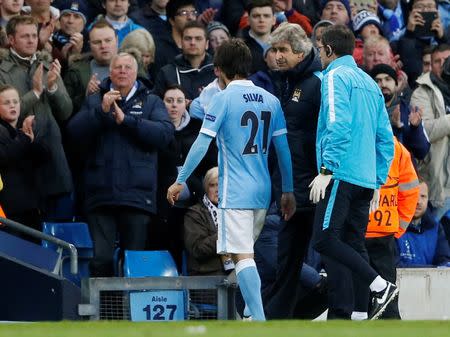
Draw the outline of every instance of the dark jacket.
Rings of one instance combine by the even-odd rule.
[[[252,81],[255,85],[260,87],[266,90],[272,94],[274,94],[274,88],[273,81],[272,79],[273,75],[272,71],[268,70],[266,71],[259,71],[255,73],[248,77],[248,79]]]
[[[60,129],[58,123],[62,123],[69,118],[72,112],[72,103],[62,80],[58,77],[56,93],[49,93],[46,89],[42,94],[38,100],[32,89],[32,79],[39,64],[42,62],[44,66],[44,74],[43,78],[46,78],[51,59],[49,55],[43,52],[37,54],[37,60],[31,64],[20,60],[8,50],[1,50],[0,55],[0,84],[10,84],[17,88],[21,99],[21,117],[19,120],[19,128],[22,121],[27,115],[35,115],[36,124],[41,125],[40,131],[35,134],[36,141],[41,142],[47,146],[51,153],[51,159],[38,168],[37,176],[39,188],[45,196],[52,196],[72,191],[72,181],[71,174],[62,145],[62,141]]]
[[[103,205],[114,205],[129,206],[155,213],[157,209],[156,201],[157,175],[158,164],[157,157],[157,150],[167,146],[173,133],[173,127],[163,103],[158,97],[151,95],[148,89],[139,80],[137,92],[127,101],[118,103],[125,115],[124,123],[116,125],[111,113],[103,113],[101,106],[102,96],[110,89],[110,81],[108,77],[101,85],[101,91],[96,94],[89,96],[79,112],[68,124],[68,130],[70,141],[85,155],[84,170],[84,180],[85,204],[88,211]]]
[[[264,51],[260,44],[252,37],[249,34],[249,28],[245,28],[242,33],[242,37],[244,41],[250,50],[252,57],[252,64],[250,73],[255,73],[259,71],[265,71],[269,69],[264,59],[263,55]]]
[[[156,78],[161,69],[168,64],[174,61],[176,56],[182,53],[182,49],[178,47],[174,40],[172,36],[172,32],[170,24],[166,21],[168,32],[160,35],[153,36],[155,44],[155,60],[152,68],[151,78]]]
[[[3,208],[7,216],[33,209],[39,209],[41,205],[41,195],[37,186],[35,169],[51,158],[49,148],[41,143],[35,141],[31,142],[30,138],[24,134],[21,130],[15,129],[6,122],[0,119],[0,172],[3,182],[4,187],[0,194],[0,204]]]
[[[192,68],[191,64],[184,58],[183,54],[179,54],[172,63],[168,64],[161,69],[156,78],[155,82],[154,93],[162,97],[166,88],[173,84],[179,84],[184,89],[187,99],[194,99],[199,96],[201,90],[216,78],[214,71],[213,60],[211,55],[207,54],[204,59],[199,68]]]
[[[184,222],[184,242],[188,257],[187,266],[189,275],[225,275],[222,263],[216,249],[217,233],[217,229],[210,214],[208,209],[204,206],[203,201],[189,208],[185,215]]]
[[[435,266],[441,266],[445,265],[450,266],[450,251],[449,244],[446,238],[442,225],[433,218],[428,208],[419,225],[410,224],[405,234],[396,240],[399,251],[399,267],[424,267],[432,265]]]
[[[191,147],[198,135],[202,124],[202,120],[191,118],[188,124],[183,128],[179,130],[175,130],[174,135],[169,145],[160,151],[159,157],[160,161],[160,172],[158,181],[159,185],[159,199],[160,201],[158,213],[165,219],[169,208],[166,198],[167,190],[172,183],[176,180],[178,173],[177,167],[183,166]],[[193,205],[201,199],[204,193],[203,182],[203,177],[209,169],[217,165],[217,148],[214,141],[210,144],[208,152],[186,182],[191,194],[191,199],[189,202],[189,206]]]
[[[160,17],[158,13],[154,11],[151,7],[151,2],[149,2],[142,8],[137,8],[129,14],[129,17],[136,23],[148,30],[151,34],[154,39],[159,37],[163,35],[171,35],[171,26],[164,20]]]
[[[321,96],[321,79],[317,76],[320,76],[321,64],[318,54],[313,48],[308,56],[293,69],[285,72],[275,73],[276,77],[274,77],[275,95],[280,98],[285,117],[288,134],[287,135],[289,145],[292,159],[294,183],[294,191],[298,210],[312,209],[313,205],[309,200],[309,185],[317,174],[316,153],[316,133],[318,116],[320,108]],[[278,199],[281,194],[281,181],[277,164],[276,169],[273,177],[275,180],[273,184],[276,198]]]
[[[413,154],[414,158],[419,160],[423,160],[427,154],[430,148],[430,144],[425,133],[423,126],[420,124],[416,127],[409,124],[408,119],[410,112],[410,106],[408,102],[404,99],[400,97],[399,105],[400,103],[400,115],[403,126],[399,128],[393,126],[392,129],[394,134],[401,143]]]

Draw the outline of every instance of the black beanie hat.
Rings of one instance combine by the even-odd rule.
[[[379,74],[386,74],[388,75],[395,80],[396,84],[398,84],[398,81],[397,74],[394,68],[386,64],[376,64],[372,69],[370,73],[371,77],[375,79],[375,77]]]

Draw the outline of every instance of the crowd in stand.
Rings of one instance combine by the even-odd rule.
[[[175,180],[202,126],[202,121],[214,94],[225,89],[214,65],[214,52],[221,43],[233,37],[242,38],[252,54],[251,72],[248,78],[277,97],[284,112],[292,161],[294,188],[297,210],[289,221],[280,218],[281,176],[275,158],[270,158],[272,185],[272,206],[266,218],[266,224],[255,246],[255,259],[262,278],[262,293],[266,312],[270,318],[310,318],[326,304],[327,281],[319,255],[310,245],[316,205],[310,200],[310,185],[318,173],[316,161],[316,142],[318,118],[321,108],[322,66],[319,54],[329,52],[321,41],[324,30],[333,25],[344,25],[352,30],[356,39],[353,57],[357,65],[378,83],[396,141],[395,158],[377,211],[370,216],[366,244],[373,267],[388,280],[395,283],[395,275],[386,278],[377,268],[383,269],[375,239],[388,237],[393,259],[388,265],[407,267],[422,266],[450,267],[450,0],[374,0],[371,4],[346,0],[24,0],[0,0],[0,172],[3,188],[0,192],[0,205],[8,218],[40,231],[42,221],[79,219],[87,222],[94,242],[95,255],[90,267],[91,276],[114,276],[113,257],[116,247],[135,250],[169,249],[181,271],[182,255],[186,254],[189,275],[226,275],[235,268],[229,257],[216,254],[218,167],[216,143],[212,142],[203,160],[188,180],[178,201],[172,207],[165,198],[167,189]],[[58,213],[60,204],[73,203],[73,213],[69,219]],[[394,307],[385,317],[400,318]],[[395,192],[386,191],[395,184]]]

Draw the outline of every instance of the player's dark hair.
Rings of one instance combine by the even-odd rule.
[[[228,41],[223,42],[215,51],[214,62],[214,66],[219,67],[220,69],[226,76],[230,80],[238,76],[242,78],[246,78],[250,72],[252,61],[252,56],[250,51],[246,44],[241,39],[233,38]]]

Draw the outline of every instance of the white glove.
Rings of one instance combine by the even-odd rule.
[[[325,197],[325,193],[326,189],[330,182],[332,178],[332,175],[328,175],[318,174],[314,179],[309,186],[311,189],[309,198],[313,203],[317,203],[322,199]]]
[[[377,210],[379,206],[380,196],[380,190],[378,189],[374,189],[373,197],[371,201],[370,200],[369,209],[369,214],[376,211]]]

